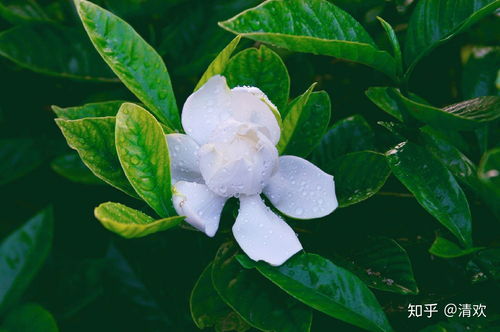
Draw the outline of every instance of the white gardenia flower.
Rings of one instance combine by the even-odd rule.
[[[294,231],[288,224],[265,205],[259,194],[264,193],[276,208],[286,215],[298,219],[318,218],[330,214],[338,205],[335,193],[333,177],[306,160],[295,156],[279,156],[276,146],[280,137],[280,129],[276,116],[280,116],[275,107],[259,89],[254,87],[240,87],[229,89],[224,77],[218,75],[211,78],[185,101],[182,113],[182,124],[186,134],[167,134],[171,162],[172,182],[174,186],[173,202],[177,213],[186,217],[186,221],[212,238],[216,233],[224,204],[229,197],[238,197],[240,201],[239,214],[232,228],[236,240],[245,253],[255,261],[262,260],[276,266],[283,263],[302,248]]]

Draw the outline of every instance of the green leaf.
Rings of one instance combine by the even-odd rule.
[[[279,55],[267,47],[263,45],[258,48],[249,48],[238,53],[229,62],[224,73],[228,81],[228,85],[232,88],[238,86],[251,86],[256,87],[263,91],[271,101],[279,110],[285,107],[288,101],[290,89],[290,78],[286,67]]]
[[[500,49],[494,48],[474,48],[470,56],[463,69],[461,82],[462,94],[465,99],[489,95],[500,95],[500,91],[496,84],[497,74],[500,67]]]
[[[419,204],[432,215],[467,247],[472,246],[471,225],[471,216],[468,203],[465,195],[453,176],[432,154],[416,144],[409,142],[402,142],[393,149],[387,152],[387,158],[393,173],[414,195]]]
[[[42,266],[51,248],[53,233],[53,217],[52,210],[49,208],[40,212],[11,234],[0,243],[0,277],[0,313],[4,312],[8,307],[14,305],[20,298],[34,277]]]
[[[386,181],[391,172],[384,155],[376,152],[368,151],[361,151],[344,155],[336,159],[331,165],[330,169],[335,178],[335,184],[337,197],[340,207],[344,207],[358,203],[369,198],[379,191]]]
[[[177,216],[156,220],[140,211],[131,208],[119,203],[107,202],[99,205],[94,211],[95,216],[102,224],[105,228],[125,238],[136,238],[166,230],[178,226],[185,217]]]
[[[400,100],[398,96],[399,90],[389,87],[370,87],[365,93],[370,100],[382,110],[394,117],[400,121],[403,121],[406,114],[406,109],[404,105]],[[412,93],[408,93],[412,100],[418,103],[426,105],[428,104],[425,100],[418,96]]]
[[[2,328],[9,332],[58,332],[59,330],[56,322],[51,313],[39,305],[37,304],[29,303],[18,307],[8,313],[3,322]]]
[[[386,32],[387,36],[392,47],[394,59],[395,59],[397,71],[397,76],[399,77],[402,75],[403,71],[403,63],[401,50],[399,41],[395,32],[391,25],[382,18],[377,16],[377,18]]]
[[[466,249],[462,249],[456,244],[442,237],[437,236],[435,240],[432,245],[429,249],[429,253],[442,258],[455,258],[460,257],[471,254],[485,248],[481,247],[474,247]]]
[[[500,118],[500,97],[490,96],[480,97],[455,104],[447,106],[441,109],[410,99],[404,96],[395,88],[382,88],[386,89],[387,94],[395,100],[391,101],[410,114],[413,118],[437,128],[457,130],[469,130],[477,128],[487,123]],[[389,112],[387,107],[383,109]],[[402,119],[403,115],[397,118]]]
[[[116,147],[121,165],[128,179],[139,196],[155,210],[159,216],[164,217],[176,215],[172,200],[170,169],[170,161],[167,142],[161,126],[151,114],[140,106],[130,103],[123,103],[116,118],[116,129],[115,133]]]
[[[370,287],[376,289],[403,294],[418,294],[419,291],[413,273],[411,262],[405,249],[392,239],[386,238],[373,238],[359,246],[356,250],[343,260],[342,265],[347,269],[354,273]]]
[[[137,197],[137,194],[130,184],[121,167],[116,150],[114,133],[116,121],[114,117],[103,117],[101,118],[87,118],[75,120],[71,120],[55,119],[56,122],[66,139],[69,146],[77,151],[84,164],[99,178],[109,184],[133,197]]]
[[[190,305],[191,315],[196,325],[200,330],[209,327],[215,327],[215,331],[232,331],[243,332],[251,328],[242,319],[239,315],[235,312],[223,301],[214,288],[211,275],[212,271],[212,263],[210,263],[201,274],[192,291],[190,298]]]
[[[77,9],[84,26],[94,46],[105,61],[120,79],[151,111],[158,119],[173,130],[181,130],[180,117],[168,72],[162,59],[150,45],[127,23],[113,14],[96,5],[84,0],[75,0]]]
[[[481,159],[478,171],[479,177],[481,181],[495,192],[497,199],[500,199],[500,148],[495,148],[485,153]]]
[[[0,185],[6,184],[26,175],[38,167],[44,161],[45,157],[43,151],[35,139],[21,138],[15,138],[11,139],[0,139],[0,160],[2,161],[0,164]]]
[[[324,170],[331,169],[333,161],[337,158],[347,153],[365,150],[371,150],[375,149],[374,142],[375,137],[372,129],[363,116],[357,114],[335,122],[323,137],[320,143],[311,154],[310,158],[316,165]]]
[[[251,9],[247,10],[228,20],[218,24],[229,31],[257,41],[268,43],[293,51],[332,56],[350,61],[361,63],[377,69],[392,78],[396,76],[396,62],[390,54],[378,48],[364,28],[353,18],[347,13],[326,0],[291,0],[285,1],[271,0]]]
[[[213,286],[224,301],[250,325],[261,330],[277,332],[284,331],[290,332],[301,331],[310,331],[312,316],[311,310],[284,293],[253,271],[242,268],[236,259],[237,249],[235,244],[227,243],[221,246],[213,262],[212,275]]]
[[[491,249],[482,250],[476,254],[473,260],[474,262],[488,279],[496,281],[500,281],[500,248],[489,248]]]
[[[0,33],[0,55],[14,62],[21,67],[43,74],[86,81],[115,82],[119,81],[106,66],[93,49],[91,44],[80,30],[48,24],[39,24],[37,25],[21,25]]]
[[[103,184],[103,182],[92,173],[85,165],[80,158],[77,153],[69,153],[71,154],[62,155],[54,159],[51,163],[51,168],[58,174],[74,182],[86,184]]]
[[[37,2],[33,0],[6,0],[5,3],[0,3],[0,17],[1,17],[13,24],[16,24],[30,22],[41,22],[50,20],[48,16]]]
[[[228,64],[232,54],[236,48],[241,38],[242,37],[238,35],[224,48],[210,64],[195,87],[194,91],[198,90],[202,86],[207,82],[209,78],[218,74],[223,74]]]
[[[64,108],[54,105],[51,107],[57,117],[62,119],[73,120],[91,117],[99,117],[116,116],[119,108],[125,101],[108,101],[106,102],[89,103],[81,106],[68,107]]]
[[[263,262],[254,262],[244,255],[238,256],[246,268],[255,267],[263,275],[292,296],[317,310],[338,319],[370,331],[393,331],[380,305],[374,295],[362,281],[349,271],[337,266],[330,261],[318,255],[305,253],[295,255],[282,265],[278,267],[273,267]]]
[[[320,142],[323,135],[327,128],[331,114],[331,105],[329,95],[324,91],[312,92],[315,85],[314,83],[306,92],[291,102],[289,106],[282,124],[282,128],[280,140],[277,145],[280,154],[296,155],[302,157],[308,156]]]
[[[408,66],[407,76],[409,75],[418,61],[424,56],[437,46],[461,32],[485,16],[491,13],[500,7],[500,0],[420,0],[417,4],[411,16],[406,37],[405,52],[405,61]]]

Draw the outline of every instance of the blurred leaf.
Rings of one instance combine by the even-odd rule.
[[[39,24],[35,25],[26,25],[18,26],[0,33],[0,55],[14,62],[24,68],[43,74],[87,81],[110,82],[118,82],[116,78],[94,51],[91,45],[80,30],[48,24]]]
[[[120,304],[126,302],[132,305],[134,313],[138,315],[141,319],[142,328],[146,331],[158,332],[169,330],[173,327],[171,318],[160,305],[151,291],[145,284],[131,266],[120,250],[111,244],[106,254],[107,267],[107,271],[112,283],[112,289],[120,295]]]
[[[302,157],[309,155],[314,148],[318,145],[328,125],[331,114],[331,105],[329,96],[325,91],[312,92],[316,84],[314,82],[305,93],[291,101],[284,113],[282,112],[283,119],[280,140],[277,145],[278,150],[280,154],[290,154]]]
[[[120,203],[106,202],[95,208],[94,213],[97,218],[105,228],[125,238],[134,238],[141,237],[169,229],[178,226],[185,217],[177,216],[156,220],[140,211],[130,208]]]
[[[40,212],[11,234],[0,243],[0,285],[0,313],[17,303],[30,283],[44,263],[50,251],[52,245],[53,229],[53,215],[51,207]]]
[[[88,184],[103,184],[103,182],[92,173],[85,165],[80,158],[77,153],[69,153],[71,154],[62,155],[54,159],[51,163],[51,167],[55,172],[71,181],[79,183]]]
[[[73,120],[91,117],[97,117],[116,116],[117,113],[121,104],[125,103],[125,101],[109,101],[105,102],[89,103],[82,106],[78,106],[62,108],[53,104],[52,109],[58,118]]]
[[[290,87],[290,80],[287,69],[279,55],[262,44],[259,49],[253,48],[249,48],[242,51],[235,55],[229,62],[224,72],[224,76],[227,78],[229,87],[244,86],[256,87],[263,91],[274,105],[280,110],[284,108],[288,102]]]
[[[419,204],[432,215],[444,226],[459,239],[461,243],[467,247],[472,247],[471,226],[471,216],[467,199],[465,195],[453,176],[434,156],[421,147],[411,142],[402,142],[386,153],[389,164],[394,174],[414,195]]]
[[[151,111],[159,120],[172,129],[181,130],[179,113],[168,72],[162,59],[158,54],[130,25],[113,14],[85,0],[76,0],[76,5],[83,24],[96,49],[113,71],[120,79]]]
[[[500,95],[500,91],[496,85],[497,71],[500,66],[500,49],[494,48],[481,48],[473,50],[473,51],[463,69],[461,84],[462,92],[463,97],[467,99],[489,95]]]
[[[137,195],[127,179],[121,167],[116,150],[114,133],[115,129],[115,117],[103,117],[101,118],[87,118],[75,120],[71,120],[55,119],[56,122],[66,139],[69,146],[77,151],[84,164],[99,178],[109,184],[133,197],[137,197]]]
[[[176,214],[172,201],[169,152],[166,139],[161,126],[151,114],[140,106],[130,103],[123,103],[116,118],[116,130],[115,134],[117,144],[116,148],[121,165],[125,174],[138,195],[162,217],[175,216]]]
[[[493,248],[489,249],[483,250],[476,254],[473,260],[484,274],[491,280],[500,281],[500,248]]]
[[[168,11],[172,7],[178,4],[186,1],[187,0],[104,0],[105,4],[112,12],[125,17],[143,17],[148,18],[152,16],[161,15],[165,15]]]
[[[480,180],[490,188],[496,194],[497,204],[500,199],[500,148],[496,148],[491,150],[484,154],[481,160],[478,171],[479,176]]]
[[[311,310],[284,293],[279,289],[253,271],[245,270],[236,259],[237,249],[235,244],[227,243],[221,246],[213,262],[212,275],[213,286],[224,301],[250,325],[263,331],[301,331],[305,332],[310,330],[312,319],[312,314]]]
[[[370,331],[393,331],[380,305],[374,295],[362,281],[349,271],[337,266],[330,261],[318,255],[303,253],[298,253],[282,265],[278,267],[273,267],[263,262],[254,262],[245,255],[239,255],[238,260],[247,268],[255,268],[263,275],[289,294],[315,309],[333,317]]]
[[[384,184],[390,174],[390,169],[384,155],[376,152],[368,151],[360,151],[346,154],[334,160],[330,167],[331,172],[335,178],[335,184],[337,197],[340,207],[346,207],[360,202],[367,199],[377,193]]]
[[[293,51],[327,55],[367,65],[381,71],[393,79],[396,74],[396,62],[390,54],[378,48],[364,28],[353,18],[347,13],[326,0],[296,0],[282,1],[272,0],[249,10],[245,11],[226,21],[219,23],[221,27],[229,31],[257,41],[269,43]]]
[[[31,304],[25,304],[16,308],[8,313],[3,322],[2,328],[9,332],[58,332],[59,330],[56,322],[50,312],[49,312],[41,306],[37,304],[29,303]]]
[[[218,74],[223,74],[228,64],[232,54],[236,48],[242,36],[236,36],[217,56],[210,64],[206,70],[197,84],[194,90],[197,90],[207,82],[209,78]]]
[[[485,248],[481,247],[474,247],[466,249],[462,249],[456,244],[444,238],[437,236],[435,240],[429,250],[429,253],[442,258],[455,258],[460,257],[471,254]]]
[[[405,249],[392,239],[386,238],[373,238],[359,246],[356,250],[345,258],[343,266],[355,274],[371,288],[402,294],[418,294],[419,291],[415,279],[411,263],[407,253]]]
[[[232,310],[220,297],[214,288],[211,275],[212,269],[212,264],[210,263],[201,274],[192,291],[190,298],[190,309],[193,320],[199,329],[203,329],[209,327],[214,327],[217,332],[231,331],[244,332],[250,328],[237,313]]]
[[[500,1],[496,0],[420,0],[413,11],[409,24],[406,38],[405,51],[405,61],[409,68],[407,74],[411,73],[414,67],[419,60],[437,46],[450,39],[487,15],[493,12],[500,7]]]
[[[310,158],[315,164],[324,170],[330,169],[332,164],[335,159],[347,153],[365,150],[372,150],[375,148],[374,143],[374,134],[370,126],[362,115],[356,114],[347,118],[335,122],[323,137],[319,145],[313,151]]]
[[[0,164],[0,185],[2,185],[13,181],[29,173],[38,167],[43,162],[45,158],[43,150],[39,145],[36,140],[25,138],[15,138],[11,139],[0,139],[0,160],[2,161]]]
[[[32,0],[4,0],[4,3],[0,3],[0,17],[2,17],[6,20],[13,24],[23,23],[28,22],[41,22],[50,20],[46,14],[43,9],[36,1]]]

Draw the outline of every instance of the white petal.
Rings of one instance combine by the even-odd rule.
[[[174,187],[173,203],[176,210],[179,215],[186,216],[186,221],[193,226],[211,237],[215,235],[219,225],[220,217],[226,198],[217,195],[210,191],[206,185],[192,182],[178,181]]]
[[[244,252],[252,259],[256,261],[262,260],[272,265],[277,266],[282,264],[293,255],[302,249],[302,247],[293,229],[283,220],[269,209],[258,195],[240,197],[240,210],[232,229],[236,240]]]
[[[231,90],[231,116],[238,121],[245,122],[250,122],[264,128],[262,131],[270,140],[275,146],[278,142],[280,137],[280,128],[274,112],[273,112],[272,108],[276,109],[276,108],[265,95],[265,94],[258,89],[253,87],[249,88],[245,87],[238,87]]]
[[[231,92],[227,85],[226,80],[223,76],[217,75],[212,77],[198,90],[188,97],[183,107],[182,116],[182,124],[185,131],[190,136],[200,145],[207,143],[210,136],[214,130],[221,122],[230,117]]]
[[[338,204],[335,192],[334,177],[326,173],[305,159],[293,156],[281,156],[279,159],[279,170],[272,176],[264,190],[265,194],[277,209],[286,215],[299,219],[309,219],[322,217],[328,215],[336,209]]]
[[[181,134],[168,134],[166,136],[169,150],[172,184],[174,184],[179,181],[183,181],[203,183],[203,179],[200,170],[198,156],[199,147],[193,139],[187,135]]]

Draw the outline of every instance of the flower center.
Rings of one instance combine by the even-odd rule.
[[[257,125],[233,120],[228,120],[221,124],[214,132],[208,143],[202,146],[199,151],[200,170],[205,182],[210,189],[217,194],[224,197],[239,196],[240,194],[251,195],[261,193],[276,168],[278,159],[278,153],[276,148]]]

